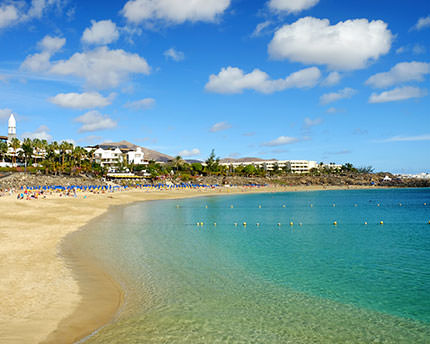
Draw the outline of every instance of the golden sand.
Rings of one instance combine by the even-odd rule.
[[[25,201],[19,201],[12,197],[0,197],[0,343],[72,343],[85,337],[108,322],[112,320],[122,301],[122,293],[117,284],[99,267],[74,254],[73,248],[66,245],[60,250],[61,244],[66,235],[79,229],[93,219],[103,214],[110,206],[126,204],[139,201],[181,198],[249,192],[265,192],[298,191],[326,189],[340,189],[335,187],[267,187],[258,189],[240,188],[231,189],[223,188],[207,190],[163,191],[146,192],[139,190],[96,195],[92,194],[81,194],[76,198],[53,198]]]

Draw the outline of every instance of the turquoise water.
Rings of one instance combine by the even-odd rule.
[[[140,203],[118,208],[91,224],[91,230],[81,232],[84,253],[101,262],[123,286],[126,292],[126,302],[118,318],[89,339],[87,343],[430,343],[430,200],[430,189],[403,189],[399,190],[359,190],[245,195]]]

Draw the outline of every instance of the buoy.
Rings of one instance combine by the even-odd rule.
[[[429,226],[430,225],[430,221],[428,221]]]
[[[385,223],[382,221],[380,221],[380,225],[383,225]]]
[[[380,205],[378,202],[377,206],[379,207]]]
[[[300,226],[304,225],[300,222],[299,225]]]
[[[281,225],[281,223],[276,224],[278,225],[279,228]]]
[[[285,205],[281,206],[284,208],[287,206]]]
[[[292,225],[294,224],[291,220],[290,225],[290,226],[294,226]]]
[[[205,208],[207,209],[208,207],[206,204]]]
[[[234,225],[236,228],[238,224],[236,223],[234,223]]]
[[[200,224],[201,223],[197,222],[197,226],[200,226]]]
[[[336,226],[337,225],[337,221],[334,221],[333,224],[334,225]]]
[[[364,223],[366,226],[368,224],[366,220]]]
[[[260,226],[260,223],[257,223],[256,225],[257,227]]]
[[[176,205],[176,208],[179,208],[179,205]]]
[[[202,226],[205,224],[202,222],[199,224]]]
[[[217,225],[215,221],[214,226],[216,226]]]
[[[247,223],[245,222],[243,222],[243,226],[246,227],[247,225]]]
[[[313,204],[310,204],[310,207],[313,207]]]
[[[335,205],[337,204],[333,204],[333,207],[337,206]]]
[[[402,203],[399,203],[399,206],[402,206]]]
[[[428,204],[424,203],[424,207],[425,206]]]
[[[233,208],[233,205],[231,205],[230,208]]]
[[[359,205],[355,204],[354,203],[354,207],[357,207]]]
[[[261,205],[259,205],[259,208],[261,208]]]

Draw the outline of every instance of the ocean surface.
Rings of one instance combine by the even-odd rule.
[[[79,232],[82,252],[104,266],[122,285],[126,293],[126,301],[115,321],[96,332],[84,343],[372,343],[430,343],[430,208],[430,189],[328,191],[224,196],[178,200],[145,202],[117,208],[90,224],[89,230]]]

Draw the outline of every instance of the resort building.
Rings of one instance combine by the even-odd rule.
[[[123,163],[138,165],[144,165],[148,164],[144,159],[144,153],[140,146],[133,149],[114,147],[97,146],[95,147],[87,147],[86,150],[90,151],[95,148],[97,149],[93,152],[94,161],[102,166],[113,167]]]
[[[240,166],[245,166],[252,165],[257,168],[263,168],[267,171],[272,171],[276,169],[290,171],[290,172],[300,174],[305,173],[309,173],[311,169],[319,167],[316,161],[298,160],[258,160],[256,161],[230,162],[219,163],[221,165],[226,166],[230,166],[236,168]]]

